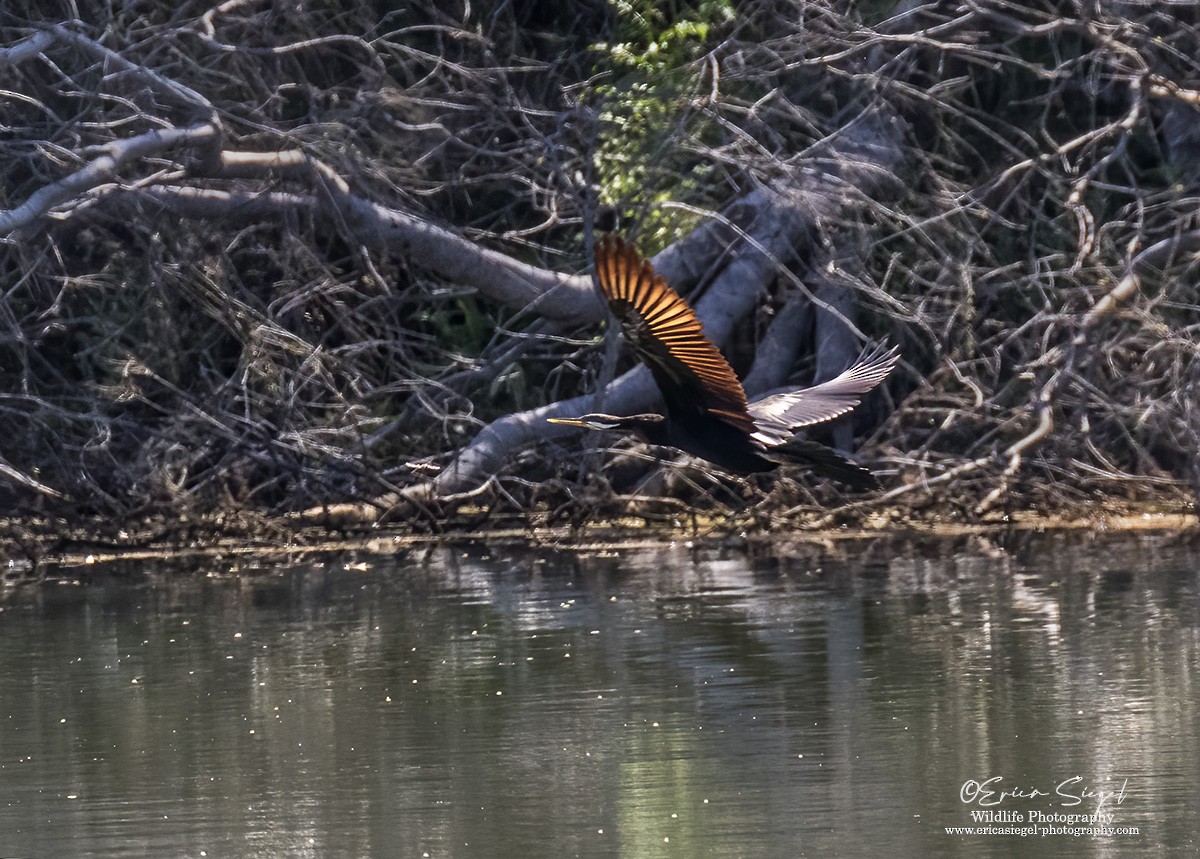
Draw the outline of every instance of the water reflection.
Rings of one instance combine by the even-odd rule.
[[[338,556],[280,568],[236,569],[220,562],[66,571],[40,585],[9,588],[0,600],[0,851],[15,856],[785,856],[919,856],[1122,855],[1194,849],[1197,815],[1189,786],[1200,751],[1197,692],[1192,682],[1198,639],[1197,557],[1185,546],[1142,536],[1102,545],[1029,538],[1001,547],[976,542],[952,548],[891,543],[849,548],[776,545],[751,555],[682,548],[586,553],[440,548],[391,556]],[[959,786],[994,776],[1005,786],[1049,790],[1075,775],[1099,790],[1128,783],[1126,799],[1107,803],[1116,825],[1139,827],[1139,836],[1036,838],[947,834],[944,827],[973,825]],[[1094,797],[1068,809],[1039,798],[1004,802],[1002,810],[1093,811]]]

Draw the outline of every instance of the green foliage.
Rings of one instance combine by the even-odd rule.
[[[442,346],[453,353],[473,357],[480,354],[493,336],[497,322],[480,304],[474,296],[468,295],[444,306],[431,308],[420,313],[418,318],[432,326]]]
[[[694,216],[681,210],[660,208],[662,203],[701,194],[712,167],[688,154],[678,146],[680,139],[704,137],[711,122],[688,106],[705,70],[700,62],[715,29],[734,20],[732,0],[701,0],[697,3],[675,2],[662,4],[647,0],[619,0],[614,4],[617,14],[616,41],[595,44],[600,69],[607,71],[608,82],[596,90],[605,99],[601,117],[603,133],[595,158],[602,203],[615,206],[623,212],[644,212],[642,236],[649,245],[665,245],[672,237],[691,228]]]
[[[673,73],[683,64],[699,57],[711,30],[717,24],[734,20],[734,10],[730,0],[702,0],[697,4],[677,2],[662,4],[649,0],[618,0],[615,5],[618,17],[618,35],[621,41],[613,44],[596,46],[608,53],[614,65],[637,70],[653,75]]]

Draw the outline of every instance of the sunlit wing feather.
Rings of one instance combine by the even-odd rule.
[[[715,345],[703,334],[702,325],[692,309],[632,246],[610,235],[597,242],[595,250],[596,269],[600,287],[629,342],[652,373],[670,412],[706,411],[748,434],[755,432],[756,426],[749,413],[744,391],[734,372]]]
[[[864,395],[885,379],[898,361],[899,353],[897,348],[887,349],[882,345],[863,353],[853,365],[835,378],[812,387],[786,391],[765,397],[749,404],[748,410],[757,426],[753,436],[759,442],[769,447],[781,444],[791,439],[797,429],[833,419],[852,410]]]

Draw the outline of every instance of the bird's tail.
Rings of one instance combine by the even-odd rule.
[[[818,475],[839,481],[855,490],[861,491],[878,488],[878,482],[871,472],[852,462],[825,445],[805,439],[794,438],[784,444],[771,448],[764,454],[769,458],[782,464],[798,464],[806,467]]]

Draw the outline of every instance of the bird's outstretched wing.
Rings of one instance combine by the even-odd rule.
[[[852,366],[834,378],[810,388],[801,388],[768,396],[749,404],[748,409],[757,427],[752,437],[768,447],[786,443],[798,429],[833,419],[853,409],[864,395],[885,379],[899,359],[898,348],[887,349],[885,344],[864,352]]]
[[[615,236],[605,236],[595,244],[595,264],[600,288],[634,350],[651,371],[667,405],[668,413],[708,412],[747,434],[755,432],[756,426],[748,411],[745,393],[734,372],[715,345],[703,334],[702,325],[692,309],[632,246]]]

